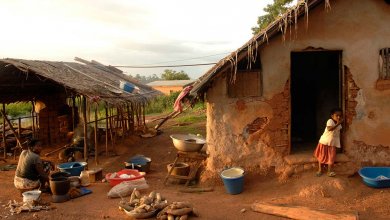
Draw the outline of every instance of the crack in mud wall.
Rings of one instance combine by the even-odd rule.
[[[374,145],[369,145],[361,141],[354,140],[353,142],[354,146],[354,151],[362,157],[360,158],[365,158],[360,163],[364,166],[390,166],[390,160],[389,162],[390,154],[390,146],[379,145],[373,146]]]
[[[346,128],[347,129],[352,123],[353,118],[357,116],[356,108],[358,104],[357,100],[355,99],[359,96],[358,95],[360,89],[356,84],[353,78],[353,76],[350,70],[347,66],[344,66],[344,70],[346,75],[347,95],[346,110],[345,114]]]

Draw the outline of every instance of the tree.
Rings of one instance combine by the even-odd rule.
[[[289,4],[294,0],[274,0],[273,4],[267,4],[267,6],[263,9],[266,14],[258,17],[257,24],[259,26],[252,27],[252,34],[256,34],[266,27],[277,18],[283,14],[285,12],[286,12],[289,7]]]
[[[178,72],[176,71],[167,69],[163,71],[165,72],[163,74],[162,72],[161,78],[165,80],[188,80],[191,78],[183,71]]]
[[[160,78],[155,74],[154,74],[150,76],[141,76],[140,74],[136,74],[135,76],[130,75],[141,83],[146,84],[150,82],[161,80],[161,78]]]

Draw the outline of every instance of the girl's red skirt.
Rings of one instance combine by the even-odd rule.
[[[314,155],[320,163],[325,164],[334,164],[334,163],[336,156],[336,147],[332,146],[325,145],[320,143],[319,142],[314,152]]]

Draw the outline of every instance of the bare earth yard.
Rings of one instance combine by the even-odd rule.
[[[105,157],[102,153],[98,167],[103,167],[104,173],[117,171],[123,168],[123,163],[128,158],[136,154],[142,154],[152,158],[151,171],[146,177],[149,188],[140,192],[147,193],[154,190],[161,193],[169,202],[178,201],[190,201],[197,210],[200,216],[193,219],[286,219],[251,211],[250,207],[255,201],[271,203],[306,206],[311,208],[338,211],[355,211],[359,213],[360,219],[389,219],[390,213],[390,189],[373,189],[363,185],[358,175],[350,177],[340,176],[333,178],[325,176],[315,178],[314,171],[304,173],[298,176],[294,176],[285,182],[279,182],[277,177],[271,173],[266,176],[256,176],[249,173],[245,176],[244,192],[237,195],[230,195],[225,192],[222,181],[205,185],[214,187],[214,191],[199,193],[184,193],[178,192],[185,186],[170,184],[164,187],[163,182],[167,173],[166,165],[174,161],[176,151],[169,136],[171,133],[189,132],[205,134],[205,126],[203,122],[184,125],[178,125],[174,120],[162,127],[163,133],[153,138],[130,137],[117,144],[118,156]],[[107,199],[107,193],[111,188],[108,183],[93,183],[88,187],[94,193],[63,203],[52,203],[55,209],[48,211],[42,211],[34,213],[23,213],[18,215],[10,216],[9,211],[3,207],[9,200],[22,201],[22,196],[13,186],[14,171],[0,171],[0,219],[131,219],[123,212],[118,210],[119,199]],[[43,193],[43,200],[50,201],[50,195]],[[91,157],[90,159],[90,168],[96,167]],[[56,160],[55,154],[49,159]],[[8,164],[16,162],[8,159]],[[44,153],[52,149],[45,149]],[[0,162],[1,167],[5,162]]]

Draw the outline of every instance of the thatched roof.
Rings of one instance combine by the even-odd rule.
[[[235,71],[237,70],[237,64],[246,57],[249,62],[254,62],[254,57],[257,57],[258,49],[268,43],[268,40],[280,34],[283,34],[283,40],[289,27],[291,31],[293,24],[296,32],[297,28],[297,20],[304,17],[308,18],[309,11],[319,5],[320,3],[325,2],[325,8],[328,9],[330,8],[329,0],[302,0],[298,2],[296,6],[291,8],[282,16],[277,19],[265,28],[255,35],[246,43],[241,47],[226,57],[222,59],[195,82],[191,91],[192,95],[202,94],[209,88],[214,78],[221,72],[228,69]],[[251,65],[249,63],[249,70]]]
[[[5,103],[20,101],[30,101],[35,98],[57,93],[65,93],[68,95],[82,95],[95,100],[102,100],[114,105],[122,104],[126,102],[143,103],[156,96],[162,94],[158,91],[148,86],[139,83],[130,77],[124,74],[120,70],[110,66],[105,66],[95,61],[90,62],[77,58],[75,59],[85,64],[73,62],[62,62],[46,61],[15,59],[7,58],[5,59],[0,59],[0,102]],[[139,88],[139,93],[129,93],[119,88],[120,81],[130,82]]]

